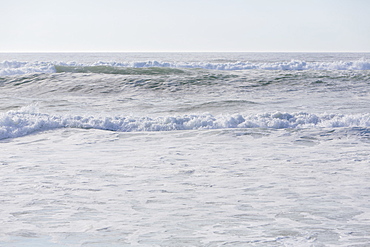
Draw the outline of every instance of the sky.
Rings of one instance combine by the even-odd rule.
[[[0,0],[0,52],[174,52],[178,51],[187,52],[319,52],[370,52],[370,0],[364,0],[62,0],[58,1],[44,0]]]

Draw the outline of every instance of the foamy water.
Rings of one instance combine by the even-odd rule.
[[[133,53],[109,54],[0,54],[0,158],[1,204],[0,245],[9,246],[366,246],[370,244],[370,215],[368,182],[370,157],[370,89],[369,54],[241,53]]]

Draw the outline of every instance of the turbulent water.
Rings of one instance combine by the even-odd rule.
[[[41,54],[1,53],[0,58],[0,185],[0,245],[9,246],[370,246],[370,179],[370,53],[101,53]]]

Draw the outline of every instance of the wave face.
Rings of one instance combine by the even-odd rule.
[[[12,138],[19,137],[42,131],[61,128],[71,128],[94,129],[124,132],[159,131],[192,130],[215,129],[248,128],[295,129],[318,127],[327,127],[331,128],[340,127],[370,127],[370,114],[342,115],[344,114],[324,114],[318,115],[301,112],[292,114],[279,112],[271,113],[245,115],[239,114],[214,116],[210,114],[206,114],[175,116],[158,117],[154,118],[148,117],[105,117],[83,116],[71,116],[53,115],[38,113],[34,106],[21,108],[19,111],[9,111],[0,115],[0,139]]]
[[[343,61],[321,62],[310,62],[299,60],[294,60],[283,62],[207,62],[173,62],[151,61],[114,62],[76,63],[78,62],[30,62],[8,61],[4,61],[0,63],[0,76],[20,75],[38,73],[60,73],[64,72],[75,73],[95,73],[118,74],[172,74],[183,73],[182,69],[196,69],[219,70],[370,70],[370,61],[363,59],[353,61]],[[138,68],[142,70],[134,70]]]
[[[138,67],[119,66],[121,67],[105,65],[83,66],[71,66],[55,65],[55,71],[58,73],[68,72],[73,73],[89,73],[110,74],[133,75],[163,75],[182,74],[185,72],[180,69],[175,68],[161,67]]]

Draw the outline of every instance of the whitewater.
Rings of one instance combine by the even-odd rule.
[[[0,53],[0,181],[2,186],[0,192],[0,246],[370,246],[369,166],[370,156],[370,53]]]

